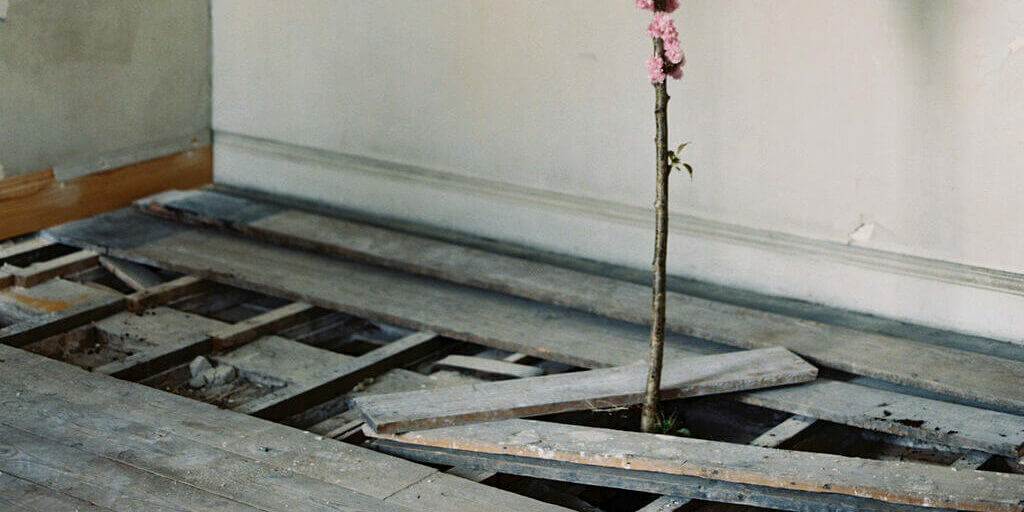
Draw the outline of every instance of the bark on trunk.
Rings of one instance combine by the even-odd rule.
[[[648,374],[641,418],[641,431],[646,432],[658,432],[660,420],[659,405],[665,324],[666,267],[668,232],[668,187],[669,181],[667,107],[669,97],[667,93],[667,79],[658,84],[654,84],[655,95],[656,145],[656,199],[655,203],[656,231],[653,265],[653,292]],[[661,55],[663,51],[662,39],[655,39],[654,50],[656,55]]]

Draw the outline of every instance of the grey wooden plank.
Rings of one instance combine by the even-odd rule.
[[[145,198],[136,203],[142,211],[214,226],[261,238],[424,275],[578,309],[641,324],[649,322],[649,289],[645,286],[489,252],[302,211],[264,208],[259,215],[241,217],[225,213],[222,203],[231,202],[247,205],[246,211],[258,210],[260,202],[205,190]],[[666,328],[671,331],[744,348],[782,345],[825,366],[1024,412],[1024,388],[1013,384],[1024,379],[1024,363],[920,342],[829,325],[671,292],[667,294]],[[988,368],[986,372],[973,371],[979,367]]]
[[[434,464],[474,466],[493,469],[498,472],[580,484],[617,488],[657,494],[684,496],[694,499],[804,512],[924,512],[951,511],[947,509],[892,504],[871,499],[831,493],[810,492],[752,485],[683,475],[658,473],[618,467],[580,465],[542,459],[421,446],[376,439],[369,444],[379,450],[406,458]]]
[[[161,426],[113,419],[104,415],[73,409],[65,401],[44,396],[23,394],[24,401],[28,402],[33,412],[24,412],[16,417],[6,417],[0,422],[53,439],[59,439],[82,450],[201,489],[258,509],[273,511],[303,510],[316,511],[390,511],[409,510],[402,507],[390,506],[378,499],[286,469],[273,466],[208,445],[187,440],[165,430]]]
[[[214,350],[226,350],[246,343],[269,333],[286,328],[307,318],[315,310],[313,306],[300,302],[286,305],[252,317],[212,333]]]
[[[265,336],[228,352],[214,354],[209,357],[221,364],[227,364],[233,366],[246,377],[256,381],[264,381],[272,385],[298,386],[304,388],[317,385],[322,382],[323,375],[329,374],[339,367],[350,364],[354,357],[329,351],[277,336]]]
[[[81,512],[112,512],[112,509],[102,507],[10,475],[0,473],[0,510],[30,512],[70,511]]]
[[[7,264],[3,265],[4,270],[15,277],[16,286],[30,287],[50,279],[94,267],[98,265],[98,255],[92,251],[82,250],[42,262],[36,262],[25,268],[20,268]]]
[[[30,430],[34,425],[48,423],[47,413],[36,407],[34,403],[59,403],[72,413],[101,412],[107,427],[111,423],[130,429],[130,425],[142,425],[142,431],[158,438],[164,433],[172,433],[182,440],[207,446],[259,462],[271,468],[289,471],[360,493],[383,499],[435,472],[434,469],[363,448],[327,439],[257,418],[219,409],[214,406],[80,369],[30,353],[0,345],[0,417],[16,419]],[[455,507],[438,510],[456,512]],[[107,434],[95,438],[102,440]]]
[[[158,285],[163,282],[157,274],[145,267],[129,261],[106,257],[100,257],[98,263],[135,291],[141,291]]]
[[[594,368],[629,364],[643,359],[647,350],[649,331],[641,326],[498,294],[210,232],[202,232],[129,211],[117,211],[49,230],[47,234],[66,243],[107,251],[123,257],[183,272],[192,272],[220,281],[396,325],[438,332],[449,337],[574,365]],[[983,410],[905,395],[891,405],[889,418],[849,402],[852,396],[874,401],[879,391],[865,385],[836,383],[803,392],[809,385],[793,386],[789,395],[773,395],[774,390],[743,393],[735,396],[737,400],[860,427],[933,440],[939,434],[947,444],[997,453],[1017,451],[1022,441],[1024,418],[1012,415],[1000,416],[1002,425],[1017,425],[1009,430],[989,428],[988,423],[974,420]],[[671,333],[666,336],[666,357],[704,354],[715,349]],[[915,427],[923,410],[932,414],[943,408],[943,429]],[[813,401],[815,412],[808,411],[807,401]],[[892,401],[887,398],[876,400],[875,405]]]
[[[459,355],[449,355],[433,364],[434,368],[466,371],[491,377],[506,378],[516,378],[535,377],[543,374],[542,369],[534,366],[518,364],[501,360],[497,360],[488,358]]]
[[[431,332],[418,332],[395,341],[360,356],[311,374],[308,378],[308,384],[291,385],[239,406],[236,411],[269,419],[285,417],[331,398],[349,389],[365,379],[383,372],[388,369],[409,363],[437,350],[446,344],[445,340]]]
[[[15,286],[0,290],[0,311],[19,316],[19,321],[0,329],[0,343],[15,346],[22,346],[85,324],[96,319],[110,315],[124,308],[124,297],[116,294],[57,278],[29,288]]]
[[[25,431],[0,424],[0,471],[62,492],[93,504],[118,510],[133,511],[178,511],[245,512],[257,509],[170,479],[29,433]]]
[[[375,434],[368,429],[363,431],[369,435],[411,444],[538,459],[555,460],[573,464],[622,468],[675,475],[699,477],[776,488],[865,497],[890,503],[981,511],[1024,511],[1024,475],[965,470],[955,471],[945,467],[917,463],[869,460],[826,454],[782,450],[702,440],[524,420],[504,420],[496,422],[424,430],[395,435]]]
[[[127,298],[129,310],[141,311],[156,305],[165,303],[200,291],[207,286],[206,282],[194,276],[184,276],[132,294]]]
[[[642,401],[647,369],[644,363],[626,366],[438,389],[359,397],[352,401],[362,413],[371,427],[378,432],[389,433],[477,422],[571,411],[633,405]],[[809,381],[816,377],[817,369],[781,347],[681,359],[666,359],[661,379],[662,399],[670,399],[733,392]]]
[[[479,512],[502,512],[509,511],[532,512],[568,512],[570,509],[519,496],[465,479],[439,472],[427,476],[422,481],[412,485],[387,498],[385,502],[399,504],[414,510],[433,511],[445,507],[452,509]]]
[[[227,326],[223,322],[165,307],[157,307],[141,313],[123,312],[95,322],[96,331],[109,343],[122,346],[132,355],[99,367],[94,371],[129,380],[138,380],[186,362],[199,355],[209,352],[213,346],[209,333]]]
[[[689,503],[691,502],[691,499],[687,498],[671,496],[660,496],[635,512],[676,512],[680,510]]]
[[[753,446],[766,447],[766,448],[777,447],[793,438],[803,432],[817,421],[817,419],[799,415],[794,415],[767,431],[748,443]]]

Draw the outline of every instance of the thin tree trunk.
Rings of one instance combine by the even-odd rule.
[[[668,231],[668,187],[669,181],[667,107],[669,97],[667,93],[667,79],[653,86],[655,90],[656,148],[656,199],[655,203],[656,231],[653,265],[653,284],[652,317],[648,374],[641,418],[641,431],[646,432],[656,432],[659,426],[660,418],[658,409],[662,368],[665,325],[666,269]],[[655,55],[661,55],[663,50],[663,41],[656,37],[654,45]]]

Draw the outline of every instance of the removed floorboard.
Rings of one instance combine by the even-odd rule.
[[[649,323],[649,287],[380,228],[356,222],[291,209],[210,190],[187,191],[172,191],[140,200],[135,205],[145,211],[195,223],[216,226],[274,242],[288,244],[405,271],[578,309],[634,323]],[[1024,379],[1024,363],[955,349],[819,323],[669,292],[667,296],[666,328],[677,333],[744,348],[783,346],[824,366],[1024,412],[1024,388],[1016,384]]]
[[[570,465],[624,468],[634,471],[705,478],[773,488],[864,497],[889,503],[979,511],[1024,511],[1024,475],[965,470],[955,471],[950,468],[917,463],[881,461],[675,437],[525,420],[504,421],[442,428],[382,436],[367,429],[366,434],[408,444],[562,462]]]
[[[386,499],[415,484],[424,492],[458,495],[463,492],[446,479],[427,479],[438,472],[431,468],[216,407],[168,393],[94,373],[13,348],[0,345],[0,423],[75,447],[76,449],[136,467],[265,510],[408,510]],[[479,487],[482,496],[491,495],[505,504],[506,511],[556,510],[536,501],[492,488]],[[439,502],[436,510],[457,512],[465,509]]]
[[[450,355],[433,364],[433,368],[463,371],[487,377],[509,379],[532,377],[543,375],[543,370],[538,367],[482,357],[459,355]]]
[[[636,405],[642,401],[647,372],[646,364],[639,363],[627,366],[437,389],[354,398],[354,406],[360,410],[371,427],[379,433],[388,433],[571,411]],[[666,400],[763,388],[810,381],[816,377],[818,370],[783,348],[773,348],[681,359],[665,359],[661,382],[661,397]]]
[[[195,273],[206,278],[407,328],[431,330],[452,338],[579,366],[594,368],[625,365],[643,360],[647,352],[649,330],[643,326],[476,289],[184,226],[124,209],[47,230],[44,235],[62,242],[177,271]],[[790,387],[791,394],[779,395],[772,390],[736,394],[735,399],[789,412],[875,430],[890,431],[965,448],[992,450],[992,441],[999,441],[998,453],[1015,450],[1024,443],[1024,417],[993,412],[1001,421],[991,425],[975,421],[981,409],[905,395],[889,407],[890,417],[847,404],[850,396],[881,397],[887,393],[867,386],[837,382],[824,389],[802,390],[826,381],[820,379],[814,383]],[[676,334],[666,334],[666,357],[700,355],[716,350]],[[940,422],[926,428],[919,426],[932,418],[920,416],[925,411],[944,410]],[[818,412],[807,412],[807,402],[812,399]],[[874,405],[890,402],[884,397]]]
[[[116,277],[135,291],[141,291],[158,285],[163,282],[158,275],[147,268],[132,262],[105,257],[101,257],[98,262]]]

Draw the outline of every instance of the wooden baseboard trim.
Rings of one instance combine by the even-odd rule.
[[[61,182],[56,181],[52,170],[44,170],[0,180],[0,240],[129,205],[135,200],[167,189],[195,188],[212,182],[212,150],[207,146]]]

